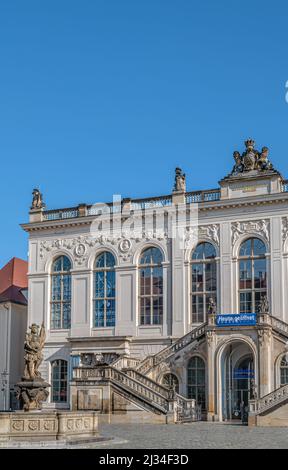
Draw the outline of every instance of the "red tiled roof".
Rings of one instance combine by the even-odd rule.
[[[26,297],[22,294],[21,290],[22,288],[13,285],[0,294],[0,303],[7,302],[11,302],[23,305],[27,305],[27,301]]]
[[[0,293],[5,292],[10,286],[16,286],[20,288],[28,288],[28,281],[27,277],[28,265],[27,261],[13,257],[0,271]]]

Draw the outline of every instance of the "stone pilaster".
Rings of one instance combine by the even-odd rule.
[[[272,349],[272,331],[271,327],[258,329],[259,358],[259,386],[260,398],[272,391],[271,361]]]

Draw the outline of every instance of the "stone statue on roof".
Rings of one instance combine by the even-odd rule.
[[[177,167],[175,170],[175,176],[174,191],[181,192],[185,192],[186,190],[186,176],[182,171],[182,169]]]
[[[43,201],[43,196],[39,189],[35,188],[34,188],[32,193],[33,197],[32,202],[31,209],[41,209],[46,206],[45,205]]]

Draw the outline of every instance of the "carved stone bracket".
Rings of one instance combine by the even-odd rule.
[[[208,346],[209,347],[211,346],[214,341],[216,337],[215,331],[211,330],[208,330],[206,333],[206,338]]]
[[[272,335],[272,331],[269,327],[269,329],[259,329],[258,332],[258,337],[259,345],[262,346],[267,346],[269,343],[271,339]]]
[[[267,243],[269,243],[270,238],[269,234],[270,226],[269,220],[265,219],[260,220],[243,222],[236,222],[231,224],[231,242],[233,247],[240,236],[248,233],[255,234],[260,233]]]
[[[283,217],[282,220],[282,243],[283,249],[288,236],[288,219],[287,217]]]

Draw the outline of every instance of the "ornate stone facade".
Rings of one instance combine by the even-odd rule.
[[[220,189],[186,192],[186,178],[181,169],[176,170],[174,188],[171,195],[140,200],[121,200],[115,209],[110,203],[101,214],[95,205],[52,211],[40,210],[40,214],[31,211],[29,223],[22,225],[29,234],[30,317],[32,322],[42,319],[48,332],[42,367],[44,380],[51,380],[51,365],[54,360],[67,364],[67,370],[75,370],[80,376],[67,385],[67,402],[55,403],[49,397],[47,407],[77,407],[78,397],[82,406],[102,406],[101,410],[110,410],[118,400],[125,409],[130,408],[124,400],[132,400],[134,385],[144,401],[151,387],[159,406],[169,407],[169,400],[161,388],[157,392],[150,380],[161,384],[164,374],[173,373],[179,383],[179,395],[189,400],[197,393],[206,417],[217,420],[231,419],[225,383],[234,384],[242,370],[248,371],[247,386],[249,394],[252,378],[261,398],[281,385],[280,363],[288,340],[288,300],[287,296],[288,270],[287,246],[288,224],[286,183],[269,161],[267,147],[257,152],[253,139],[247,139],[244,153],[235,152],[233,172],[219,182]],[[69,278],[67,292],[71,294],[70,308],[71,324],[68,328],[54,328],[51,322],[53,299],[51,266],[58,256],[69,256],[72,270],[58,275]],[[102,297],[95,275],[95,259],[103,252],[109,252],[115,259],[115,266],[106,266],[99,278],[111,278]],[[256,252],[240,258],[241,244],[250,238],[259,238]],[[112,386],[126,388],[121,397],[110,396],[106,388],[105,379]],[[96,302],[107,303],[99,322],[95,321]],[[196,370],[204,379],[199,391],[193,384],[191,378]],[[218,314],[236,319],[234,324],[218,323]],[[182,240],[172,235],[175,221],[179,223]],[[192,258],[198,244],[205,244],[208,252],[200,251]],[[115,305],[115,322],[109,320],[110,305]],[[86,389],[85,379],[82,390],[78,382],[79,377],[86,377],[90,388]],[[152,249],[158,254],[149,265]],[[150,315],[148,304],[155,307],[155,315]],[[110,233],[108,228],[116,222],[117,229]],[[143,262],[141,257],[145,250],[150,250]],[[112,294],[108,300],[105,296],[110,287]],[[156,315],[159,304],[162,308],[161,315]],[[58,315],[65,310],[61,303]],[[153,296],[158,296],[162,300],[155,302]],[[151,273],[158,273],[147,280]]]

